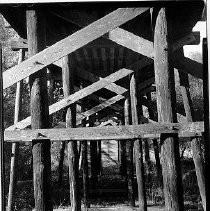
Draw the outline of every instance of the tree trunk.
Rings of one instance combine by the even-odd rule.
[[[191,147],[192,151],[193,159],[195,166],[196,173],[197,179],[198,184],[201,197],[204,210],[206,211],[206,198],[205,181],[204,162],[203,160],[201,147],[200,138],[193,138],[191,141]],[[197,121],[195,119],[193,106],[190,94],[189,87],[189,83],[188,74],[183,73],[179,71],[180,83],[181,88],[181,92],[183,99],[184,106],[187,119],[188,123],[189,122]],[[183,50],[179,53],[183,54]]]
[[[135,205],[134,187],[134,177],[133,160],[133,141],[131,140],[127,140],[126,143],[126,158],[127,174],[128,192],[128,202],[131,207],[134,207]],[[130,106],[130,102],[129,98],[126,98],[125,100],[124,107],[124,111],[125,125],[129,125],[131,123]]]
[[[138,186],[138,193],[139,207],[139,211],[147,211],[146,193],[145,186],[144,168],[143,159],[142,140],[138,139],[134,142],[134,143],[136,170],[136,174]],[[132,123],[133,125],[137,125],[139,124],[138,120],[139,114],[140,109],[142,113],[142,108],[139,107],[138,103],[137,96],[136,79],[134,73],[131,77],[130,84],[130,91],[131,105]]]
[[[168,23],[167,14],[167,8],[161,8],[157,16],[155,29],[154,36],[154,61],[155,75],[156,87],[157,99],[158,121],[168,123],[172,122],[176,122],[176,113],[175,108],[176,96],[174,84],[174,72],[172,68],[171,61],[171,48],[170,43],[172,43],[170,27],[170,23]],[[161,160],[162,164],[164,188],[165,202],[165,209],[169,211],[179,211],[184,210],[183,196],[182,183],[180,162],[179,153],[179,144],[177,135],[167,134],[161,134]]]
[[[51,167],[50,140],[46,140],[42,141],[40,137],[36,136],[38,140],[33,140],[32,143],[33,163],[34,185],[35,209],[41,211],[48,210],[53,210],[51,198]],[[48,96],[47,94],[47,81],[46,68],[32,75],[29,78],[31,90],[31,100],[30,104],[31,112],[31,129],[48,128],[50,127],[49,120]],[[46,37],[45,28],[45,20],[43,11],[33,10],[26,10],[27,30],[28,46],[29,58],[45,48],[45,35]]]
[[[71,209],[73,211],[81,211],[81,202],[80,195],[79,178],[78,165],[79,163],[77,147],[77,142],[72,141],[68,141],[68,152],[69,172],[70,193]],[[74,92],[73,75],[73,70],[74,69],[70,68],[70,63],[69,56],[65,56],[62,60],[62,75],[63,85],[64,97],[68,96]],[[67,109],[66,116],[66,127],[70,127],[72,128],[76,127],[76,105],[74,104]]]

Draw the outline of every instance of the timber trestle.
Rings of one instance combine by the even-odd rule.
[[[53,210],[51,195],[50,142],[62,142],[61,158],[63,157],[66,143],[68,151],[70,193],[71,209],[75,211],[81,211],[81,196],[79,184],[79,168],[82,164],[79,158],[79,142],[83,161],[83,193],[85,210],[90,207],[88,200],[89,190],[87,148],[87,140],[91,143],[90,150],[100,149],[102,140],[117,140],[123,148],[123,141],[127,153],[134,151],[136,175],[138,184],[138,192],[139,210],[146,211],[147,207],[142,144],[145,139],[152,139],[154,147],[156,142],[156,156],[159,160],[158,146],[160,141],[164,196],[166,210],[172,210],[176,211],[184,209],[179,152],[179,137],[188,137],[192,138],[193,159],[200,171],[198,182],[204,210],[206,202],[204,170],[199,167],[203,160],[197,154],[197,145],[204,132],[204,121],[196,121],[193,115],[193,111],[189,88],[188,74],[203,80],[203,65],[183,55],[183,46],[198,44],[198,36],[192,30],[202,13],[204,4],[201,0],[190,4],[185,2],[186,8],[179,4],[163,4],[161,8],[156,6],[142,7],[140,3],[138,7],[127,7],[117,8],[111,4],[99,9],[100,5],[95,2],[96,10],[86,4],[87,8],[81,4],[81,8],[68,6],[55,5],[33,6],[21,5],[13,10],[8,6],[0,10],[7,21],[20,34],[20,39],[11,41],[11,48],[15,51],[19,51],[19,61],[17,65],[3,72],[3,90],[17,83],[14,124],[4,130],[4,142],[13,142],[11,165],[9,194],[8,199],[8,211],[14,210],[14,194],[17,181],[16,168],[18,157],[18,147],[20,142],[32,142],[35,210]],[[179,70],[180,83],[187,121],[177,123],[176,98],[174,76],[174,68]],[[31,99],[30,107],[31,116],[21,120],[21,102],[23,91],[22,86],[23,80],[29,76]],[[133,177],[132,172],[133,166],[133,155],[127,155],[126,159],[127,164],[128,196],[128,202],[131,207],[135,206]],[[49,116],[65,109],[65,122],[59,123],[57,127],[51,128],[52,123]],[[63,99],[53,102],[53,92],[56,81],[61,84],[63,92]],[[142,106],[148,109],[149,116],[145,116]],[[25,51],[28,51],[29,58],[25,59]],[[62,169],[59,180],[62,184]],[[151,93],[156,93],[155,98],[151,97]],[[157,101],[157,109],[152,102]],[[91,170],[94,179],[95,173]],[[17,21],[13,18],[16,14]],[[175,11],[179,11],[177,16]]]

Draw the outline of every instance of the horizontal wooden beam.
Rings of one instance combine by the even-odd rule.
[[[49,139],[52,141],[67,141],[72,140],[70,141],[97,140],[124,140],[142,138],[159,138],[161,134],[169,134],[173,133],[177,134],[181,137],[192,137],[201,136],[204,130],[204,122],[194,122],[192,123],[181,123],[149,124],[134,125],[120,126],[93,127],[79,128],[53,129],[24,130],[6,131],[4,132],[5,137],[5,141],[11,142],[30,141],[40,139]]]
[[[179,70],[184,71],[184,72],[194,76],[195,77],[202,79],[203,79],[203,65],[200,63],[196,61],[184,56],[180,56],[177,54],[175,54],[173,58],[174,67]]]
[[[40,70],[52,63],[69,54],[82,47],[88,43],[94,40],[108,32],[141,14],[148,10],[150,8],[119,8],[102,18],[94,22],[82,29],[76,32],[64,39],[47,48],[16,66],[13,67],[3,73],[3,87],[4,89],[23,79]]]
[[[125,77],[134,72],[133,71],[128,69],[126,69],[124,68],[112,74],[101,80],[94,83],[83,89],[78,91],[71,95],[49,106],[49,114],[52,114],[80,100],[105,87],[112,83]],[[27,118],[19,122],[15,125],[9,127],[8,129],[11,130],[17,128],[22,129],[28,127],[31,123],[31,117],[27,117]]]
[[[16,40],[11,40],[10,44],[11,48],[13,51],[17,51],[21,49],[23,49],[27,51],[28,49],[28,43],[27,39],[20,38]]]

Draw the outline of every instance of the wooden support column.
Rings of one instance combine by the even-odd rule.
[[[127,174],[128,192],[128,200],[129,206],[134,207],[135,205],[134,187],[134,177],[133,160],[133,141],[131,140],[126,140],[126,158]],[[131,121],[130,106],[130,98],[131,97],[127,96],[124,103],[124,113],[125,125],[130,125]]]
[[[2,68],[2,47],[0,42],[0,209],[1,211],[5,211],[6,210],[5,203],[5,191],[4,189],[5,181],[4,174],[5,176],[4,161],[4,136],[3,111],[3,85]]]
[[[37,140],[33,140],[32,144],[33,162],[34,184],[35,209],[41,211],[48,210],[52,210],[51,194],[51,165],[50,144],[50,140],[46,140],[42,141],[41,137],[37,136]],[[30,76],[31,98],[30,104],[31,112],[31,125],[32,129],[49,128],[49,111],[48,106],[47,83],[47,78],[46,69],[42,70]],[[27,27],[28,49],[30,57],[36,54],[45,48],[45,35],[46,37],[45,28],[45,19],[43,14],[41,10],[27,10],[26,13]],[[41,65],[36,63],[33,65]]]
[[[126,170],[126,141],[122,140],[118,141],[118,159],[120,167],[119,169],[120,173],[122,176],[126,176],[127,175]],[[119,125],[124,125],[125,120],[124,119],[124,114],[123,117],[120,117],[120,121]]]
[[[134,145],[136,169],[136,174],[138,186],[138,193],[139,207],[139,211],[147,211],[146,193],[145,186],[144,170],[143,157],[142,144],[142,140],[138,139],[136,141],[135,139]],[[132,124],[134,125],[138,125],[139,123],[138,116],[139,118],[139,110],[143,111],[141,110],[143,109],[138,106],[137,94],[136,79],[134,74],[131,75],[130,86],[130,92],[131,104]]]
[[[209,102],[210,94],[210,54],[208,49],[210,49],[210,32],[208,29],[208,39],[204,38],[203,39],[203,53],[203,72],[205,77],[203,77],[203,87],[204,107],[204,113],[208,115],[204,115],[204,134],[203,132],[205,142],[204,143],[205,151],[204,149],[205,155],[204,153],[205,159],[205,165],[206,173],[205,177],[206,193],[206,206],[207,210],[209,209],[210,205],[210,196],[209,198],[210,192],[210,182],[208,178],[210,177],[210,172],[207,170],[210,169],[210,100]],[[207,4],[207,22],[210,22],[210,4],[208,1]]]
[[[159,152],[159,144],[157,139],[153,139],[152,142],[153,142],[153,146],[155,158],[156,164],[156,170],[158,179],[158,183],[161,188],[163,188],[163,184],[162,169],[160,161]],[[157,121],[153,110],[152,111],[151,107],[148,107],[148,111],[150,119]],[[149,93],[145,96],[147,96],[147,100],[151,102],[151,93]]]
[[[203,159],[201,145],[201,139],[199,138],[193,138],[191,141],[191,148],[193,157],[193,161],[194,161],[197,179],[199,189],[201,197],[204,210],[206,211],[206,199],[205,180],[204,162]],[[192,102],[189,89],[190,88],[189,83],[188,74],[179,71],[180,84],[181,92],[183,100],[185,110],[186,118],[187,116],[187,121],[190,122],[196,121],[194,114],[194,111]],[[183,49],[182,52],[179,52],[183,54]]]
[[[90,164],[91,180],[91,188],[94,189],[96,188],[97,180],[97,170],[98,166],[97,161],[97,141],[91,141],[90,144],[90,162],[91,166]],[[94,127],[94,119],[93,114],[90,118],[89,128],[90,127]]]
[[[169,123],[177,121],[176,116],[175,108],[176,96],[174,84],[174,74],[173,69],[171,63],[171,50],[172,50],[170,45],[171,41],[170,23],[167,17],[167,8],[160,8],[156,21],[154,36],[154,61],[155,75],[156,87],[157,99],[158,121],[162,123]],[[164,188],[165,202],[165,210],[172,211],[179,211],[184,210],[183,196],[182,183],[180,163],[179,152],[179,147],[178,136],[174,134],[161,134],[161,160],[162,164]]]
[[[149,142],[151,140],[147,139],[144,139],[144,143],[143,141],[144,145],[143,144],[144,148],[144,153],[145,163],[146,165],[145,172],[147,176],[145,180],[145,183],[147,180],[148,187],[152,187],[150,186],[152,185],[150,181],[151,181],[151,177],[152,163],[151,164],[149,149],[150,151]]]
[[[98,169],[97,174],[100,175],[101,175],[102,171],[102,161],[101,146],[101,140],[100,140],[98,141],[97,142],[97,157],[98,165],[97,163],[98,168],[96,169]]]
[[[79,161],[77,147],[77,142],[69,141],[68,144],[68,152],[69,172],[70,193],[71,209],[73,211],[80,211],[81,209],[80,189],[79,184],[79,174],[78,169]],[[73,94],[74,90],[73,69],[70,68],[70,63],[69,56],[65,56],[62,60],[62,71],[63,87],[64,97],[68,97],[69,95]],[[77,105],[73,104],[67,109],[66,118],[66,127],[70,127],[72,128],[76,127],[76,106]]]
[[[19,144],[18,142],[12,144],[11,160],[10,169],[10,182],[9,186],[8,203],[8,211],[10,211],[14,210],[14,204],[15,194],[17,179],[18,164],[19,148]],[[14,125],[18,123],[21,119],[22,102],[23,85],[23,81],[22,80],[17,83],[16,94],[15,105],[14,124]],[[19,59],[18,63],[22,62],[24,60],[25,54],[25,52],[22,48],[19,52]]]
[[[82,141],[82,167],[83,183],[83,191],[84,203],[84,207],[87,211],[88,208],[90,208],[89,197],[89,184],[88,167],[88,160],[87,141],[85,140],[86,141]],[[83,99],[81,107],[81,111],[84,112],[85,110],[85,102]],[[86,127],[86,120],[85,118],[82,122],[83,127]],[[81,85],[81,90],[83,87],[83,85]]]
[[[59,168],[58,172],[59,170],[58,175],[58,184],[59,188],[62,188],[63,180],[63,166],[65,151],[65,147],[66,143],[64,140],[62,143],[61,141],[61,145],[60,152],[59,167],[57,168]]]

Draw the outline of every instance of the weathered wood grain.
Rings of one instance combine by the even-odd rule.
[[[49,210],[49,211],[53,210],[51,198],[51,168],[50,139],[44,141],[40,140],[32,140],[33,166],[34,191],[35,207],[36,210],[44,211]],[[47,85],[47,81],[46,68],[41,71],[42,72],[37,72],[30,76],[29,80],[30,84],[30,100],[31,122],[31,126],[33,129],[44,128],[49,128],[49,111],[48,104]],[[45,42],[46,30],[45,19],[44,15],[41,10],[26,10],[26,22],[27,30],[28,46],[29,48],[28,50],[29,58],[45,48]],[[22,72],[22,69],[18,70]],[[19,64],[20,66],[23,62]]]
[[[49,107],[49,113],[51,114],[56,112],[63,108],[64,108],[89,95],[99,90],[100,89],[105,87],[111,83],[116,81],[132,73],[134,71],[126,69],[122,69],[118,71],[101,80],[96,82],[89,86],[83,89],[56,103],[50,106]],[[31,124],[31,117],[27,117],[27,118],[19,122],[15,125],[9,127],[7,130],[13,130],[16,128],[21,129],[25,128]]]
[[[174,83],[174,73],[171,59],[172,57],[172,49],[171,42],[172,38],[171,21],[167,16],[167,8],[161,8],[158,13],[156,21],[154,36],[154,65],[155,71],[156,91],[157,101],[158,121],[166,123],[176,122],[177,121],[175,109],[176,95]],[[163,143],[161,146],[161,155],[163,178],[164,190],[165,204],[166,210],[177,211],[184,209],[183,195],[181,175],[181,169],[179,161],[179,147],[178,138],[177,134],[173,135],[169,135],[163,134],[161,137],[161,142]]]
[[[69,141],[68,144],[68,154],[69,174],[70,195],[71,209],[73,211],[80,211],[81,209],[80,187],[79,180],[79,168],[78,163],[79,165],[79,160],[77,148],[77,142]],[[74,93],[74,86],[73,69],[71,69],[71,62],[69,56],[67,55],[62,58],[62,75],[63,87],[64,97],[66,98],[70,95]],[[66,127],[69,128],[75,128],[76,126],[76,106],[75,104],[71,104],[68,108],[66,112]]]
[[[134,174],[133,157],[133,143],[130,139],[126,140],[126,157],[127,175],[127,179],[128,197],[128,202],[131,207],[135,207],[135,203],[134,186]],[[128,96],[125,98],[124,105],[124,122],[125,126],[127,126],[131,124],[131,115],[130,106],[131,108],[130,100],[130,96]]]
[[[64,39],[47,48],[28,59],[20,64],[15,66],[8,70],[4,72],[3,77],[4,78],[3,85],[4,89],[21,80],[38,71],[52,63],[58,60],[64,56],[73,52],[88,43],[92,41],[113,29],[134,18],[149,9],[147,8],[120,8],[115,11],[96,21],[87,26]]]
[[[138,192],[139,210],[142,211],[147,211],[147,207],[146,194],[145,186],[144,169],[143,158],[142,143],[140,139],[137,139],[134,143],[135,158],[137,183],[138,183]],[[137,92],[136,79],[135,74],[132,74],[130,81],[130,91],[131,107],[132,125],[138,125],[139,123],[140,110],[141,111],[142,111],[142,107],[139,105],[137,97]]]
[[[5,137],[5,142],[25,142],[38,139],[49,139],[52,141],[58,141],[73,140],[77,141],[86,140],[121,140],[143,138],[159,138],[161,134],[177,134],[181,137],[197,137],[203,135],[201,134],[204,130],[204,122],[194,122],[192,123],[168,123],[162,124],[156,123],[154,124],[150,124],[119,126],[93,127],[81,128],[47,129],[27,130],[4,131]]]

